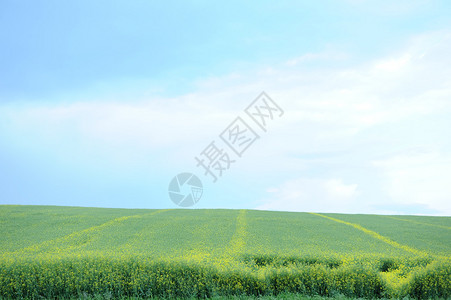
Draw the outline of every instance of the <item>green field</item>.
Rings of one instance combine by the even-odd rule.
[[[0,298],[71,298],[83,296],[110,298],[125,297],[201,298],[219,296],[275,296],[288,293],[313,296],[334,297],[338,296],[372,298],[451,298],[451,217],[357,215],[278,212],[243,210],[146,210],[37,206],[19,206],[1,205],[0,210]]]

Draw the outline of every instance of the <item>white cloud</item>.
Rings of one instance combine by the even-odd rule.
[[[386,71],[390,72],[394,72],[399,71],[408,67],[409,63],[411,63],[412,58],[410,54],[406,54],[402,56],[397,58],[389,59],[384,60],[375,64],[375,68],[376,70],[380,70],[386,72]]]
[[[434,152],[416,152],[400,154],[381,160],[372,163],[381,170],[385,182],[383,187],[387,192],[391,198],[393,204],[425,205],[432,210],[437,210],[440,214],[451,215],[451,187],[450,183],[451,173],[451,155]]]
[[[106,100],[42,106],[0,108],[6,111],[3,116],[9,119],[12,129],[34,132],[38,135],[47,135],[53,138],[66,135],[66,131],[107,143],[134,145],[150,148],[166,147],[195,139],[208,139],[217,134],[217,129],[225,126],[253,100],[261,90],[266,90],[286,111],[283,122],[274,126],[284,126],[287,131],[308,128],[309,134],[303,129],[299,134],[306,134],[325,139],[341,139],[345,136],[353,136],[367,129],[381,124],[394,123],[404,119],[451,109],[449,98],[451,94],[451,68],[445,68],[451,61],[448,54],[451,49],[451,34],[439,32],[414,38],[404,49],[390,56],[350,68],[330,69],[324,67],[306,70],[283,64],[239,74],[231,74],[223,77],[211,78],[198,82],[198,92],[170,99],[152,99],[136,102],[110,102]],[[319,60],[334,56],[328,53],[306,54],[301,59],[314,58]]]
[[[347,54],[330,50],[326,51],[317,53],[307,53],[295,58],[291,59],[286,62],[286,65],[291,67],[304,63],[319,61],[323,62],[326,61],[342,61],[350,57]]]
[[[68,104],[38,107],[16,107],[5,109],[2,116],[9,121],[5,123],[9,130],[32,137],[43,142],[57,140],[65,141],[67,136],[78,137],[77,142],[114,146],[140,147],[148,151],[171,147],[181,144],[188,144],[208,138],[212,133],[214,129],[219,130],[221,124],[226,124],[234,116],[230,112],[216,107],[199,97],[194,101],[189,95],[178,99],[162,99],[130,103],[112,102],[77,102]]]
[[[305,211],[328,212],[352,212],[352,204],[355,200],[355,198],[358,193],[357,188],[357,184],[346,184],[340,179],[321,179],[299,178],[298,179],[290,180],[277,187],[270,188],[266,191],[271,195],[269,199],[263,200],[265,202],[259,205],[256,209],[268,210],[291,211]]]

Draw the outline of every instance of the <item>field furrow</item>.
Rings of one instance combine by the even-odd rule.
[[[236,221],[236,227],[234,235],[233,235],[225,254],[232,256],[243,253],[245,249],[247,232],[247,222],[246,217],[247,211],[245,210],[240,210],[237,216]]]
[[[406,245],[403,245],[395,241],[394,241],[387,237],[383,236],[376,232],[368,229],[358,224],[347,222],[339,219],[324,215],[316,213],[311,213],[311,214],[331,220],[340,223],[345,224],[361,231],[376,239],[396,248],[415,254],[415,255],[428,256],[428,252],[418,250],[413,248]]]
[[[451,227],[449,226],[440,225],[436,224],[432,224],[424,222],[420,222],[412,220],[410,220],[398,217],[390,216],[386,216],[384,217],[390,218],[396,220],[412,223],[422,225],[429,226],[446,229],[451,230]]]

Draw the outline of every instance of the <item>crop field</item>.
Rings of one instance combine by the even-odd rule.
[[[291,294],[328,297],[373,298],[451,298],[451,217],[359,215],[256,211],[252,210],[147,210],[38,206],[19,206],[1,205],[0,210],[0,298],[69,298],[86,297],[119,298],[124,297],[203,298],[219,296],[273,296]]]

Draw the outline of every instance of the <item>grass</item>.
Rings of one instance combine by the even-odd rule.
[[[299,213],[243,210],[138,210],[37,206],[16,206],[2,205],[0,209],[0,297],[5,298],[148,298],[152,297],[179,298],[251,299],[256,296],[265,299],[304,299],[308,297],[369,298],[451,298],[451,217],[390,216]]]

